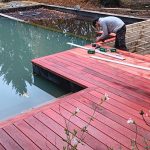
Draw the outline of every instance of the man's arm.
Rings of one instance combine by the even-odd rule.
[[[101,36],[99,36],[96,38],[96,42],[103,41],[106,39],[107,39],[107,38],[109,35],[107,27],[108,26],[104,23],[106,22],[101,22],[102,31],[103,31]]]

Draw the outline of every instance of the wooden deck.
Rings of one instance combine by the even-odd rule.
[[[92,54],[87,54],[86,50],[75,48],[70,50],[52,55],[36,59],[32,61],[36,65],[79,85],[86,87],[84,90],[78,92],[58,99],[54,102],[41,107],[1,123],[0,126],[0,150],[6,149],[9,150],[18,150],[23,149],[32,150],[36,150],[40,149],[45,150],[62,150],[66,143],[61,139],[66,137],[64,130],[65,126],[65,119],[63,118],[69,119],[71,113],[75,111],[77,107],[81,110],[80,111],[77,116],[72,118],[70,124],[69,128],[78,130],[78,137],[81,137],[81,130],[87,123],[93,112],[93,108],[100,102],[100,99],[106,92],[110,98],[110,99],[102,104],[101,109],[96,110],[95,119],[88,128],[88,133],[85,134],[84,144],[79,146],[79,150],[108,150],[107,146],[114,148],[114,150],[119,150],[119,146],[124,150],[131,149],[131,140],[136,138],[136,126],[127,124],[127,120],[131,118],[136,121],[137,127],[137,139],[136,139],[139,150],[143,150],[143,147],[146,146],[144,142],[144,137],[148,139],[148,143],[150,146],[150,128],[144,122],[138,111],[143,110],[148,113],[150,109],[150,71],[143,70],[122,65],[98,60],[91,58]],[[150,67],[150,56],[142,56],[124,52],[120,52],[127,59],[123,61],[130,63],[147,67]],[[115,60],[117,59],[99,54],[94,55]]]

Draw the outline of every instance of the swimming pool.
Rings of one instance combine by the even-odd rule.
[[[0,17],[0,94],[0,121],[10,117],[42,104],[61,96],[67,93],[66,91],[60,88],[53,83],[41,77],[33,75],[32,71],[32,67],[31,60],[35,58],[56,53],[69,49],[71,47],[65,43],[70,42],[76,43],[80,45],[84,45],[90,42],[73,36],[71,36],[63,33],[47,30],[27,24],[19,22],[9,19],[2,17]],[[38,82],[38,87],[37,84],[37,80]]]

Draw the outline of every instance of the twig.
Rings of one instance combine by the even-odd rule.
[[[144,117],[144,115],[142,115],[142,117],[147,126],[149,126],[150,128],[150,124],[148,124]]]

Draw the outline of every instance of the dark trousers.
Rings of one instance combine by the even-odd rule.
[[[128,51],[127,47],[126,46],[125,38],[126,30],[126,26],[124,25],[123,27],[116,32],[116,36],[115,45],[114,47],[118,49]]]

